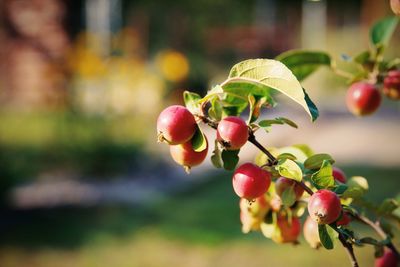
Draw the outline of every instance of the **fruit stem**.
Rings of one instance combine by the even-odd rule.
[[[267,165],[271,166],[276,165],[278,161],[277,160],[266,148],[257,141],[254,134],[252,130],[249,130],[249,134],[248,141],[250,142],[263,152],[264,154],[268,156],[269,160],[268,159],[269,164]]]
[[[354,217],[359,221],[367,225],[368,225],[375,230],[375,231],[381,238],[386,239],[388,238],[387,234],[385,233],[378,223],[375,223],[368,218],[364,216],[359,214],[355,214]],[[386,244],[386,248],[387,247],[393,251],[393,252],[397,257],[398,260],[400,257],[400,255],[398,251],[391,241],[390,241]]]

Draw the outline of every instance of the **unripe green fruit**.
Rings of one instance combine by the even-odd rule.
[[[341,183],[346,183],[347,179],[345,173],[340,169],[336,167],[333,167],[333,176],[335,180]]]
[[[244,120],[239,117],[230,116],[221,120],[218,125],[217,132],[217,140],[225,146],[229,150],[238,150],[247,142],[249,134],[248,132],[248,128]]]
[[[304,190],[303,188],[292,179],[290,179],[283,177],[281,177],[277,179],[275,183],[275,188],[276,194],[280,196],[281,197],[284,191],[291,187],[292,186],[296,196],[296,200],[300,199],[303,194]]]
[[[202,163],[206,157],[207,156],[208,148],[208,142],[206,138],[206,142],[207,144],[206,149],[200,152],[197,152],[193,149],[191,141],[189,141],[183,144],[170,146],[170,153],[175,162],[185,167],[185,169],[189,169],[194,166],[196,166]]]
[[[301,225],[299,219],[296,217],[292,217],[291,222],[289,222],[287,218],[283,216],[278,216],[277,221],[277,227],[279,228],[280,232],[279,234],[274,234],[271,239],[277,243],[285,243],[296,242],[299,235],[301,231]]]
[[[243,164],[235,170],[232,181],[233,187],[235,192],[239,197],[251,200],[255,199],[263,195],[268,189],[270,185],[271,181],[271,177],[270,173],[264,170],[256,165],[252,163]]]
[[[395,100],[400,100],[400,70],[392,70],[394,71],[389,71],[387,76],[384,78],[384,82],[383,93],[389,98]],[[400,2],[399,5],[400,7]]]
[[[362,116],[371,114],[377,110],[380,105],[381,101],[381,96],[378,90],[374,85],[364,82],[358,82],[351,85],[347,92],[346,99],[346,103],[349,110],[355,115]]]
[[[348,225],[351,221],[351,217],[346,213],[348,212],[342,212],[342,216],[341,217],[336,223],[336,225],[340,225],[344,226]]]
[[[385,249],[383,256],[375,260],[375,267],[397,267],[398,265],[398,260],[395,253],[391,250],[387,249]]]
[[[182,144],[188,141],[192,138],[196,131],[196,122],[194,117],[190,111],[186,108],[182,106],[177,105],[173,105],[163,110],[160,114],[157,121],[157,129],[159,141],[165,141],[172,145]]]
[[[311,217],[319,224],[328,224],[332,223],[338,219],[342,210],[340,200],[338,196],[333,192],[325,189],[321,189],[314,193],[310,198],[308,204],[308,211]]]
[[[303,225],[303,234],[305,239],[310,246],[315,249],[321,246],[320,238],[319,237],[318,225],[309,215]]]

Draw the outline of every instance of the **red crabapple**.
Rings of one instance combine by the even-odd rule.
[[[398,265],[398,260],[396,255],[392,250],[386,249],[385,250],[383,256],[379,258],[375,259],[375,267],[397,267]]]
[[[393,70],[388,72],[388,75],[384,78],[384,82],[383,93],[389,98],[395,100],[400,100],[400,70]],[[400,8],[400,1],[399,3],[399,10]]]
[[[230,116],[221,120],[218,125],[217,132],[217,140],[225,146],[229,150],[238,150],[247,142],[248,138],[248,128],[244,120],[239,117]]]
[[[338,219],[342,210],[340,200],[338,196],[333,192],[325,189],[321,189],[314,193],[310,198],[308,204],[308,211],[311,217],[319,224],[328,224],[332,223]]]
[[[197,152],[193,149],[191,141],[189,141],[183,144],[170,146],[170,153],[175,162],[185,167],[185,169],[189,169],[194,166],[196,166],[202,163],[206,157],[207,156],[208,148],[208,142],[206,138],[206,140],[207,144],[206,149],[200,152]]]
[[[333,167],[333,176],[335,180],[341,183],[346,183],[347,180],[346,177],[345,173],[340,169],[336,167]]]
[[[271,177],[270,173],[264,170],[256,165],[252,163],[243,164],[235,170],[232,181],[234,190],[236,194],[240,197],[245,199],[252,200],[263,195],[268,189],[270,185],[271,181]]]
[[[381,101],[381,97],[380,93],[376,87],[372,84],[364,82],[358,82],[351,85],[347,92],[346,99],[346,103],[349,110],[354,114],[360,116],[367,115],[372,113],[376,111],[380,105]]]
[[[160,141],[167,141],[171,145],[175,145],[184,143],[188,141],[192,138],[196,131],[196,122],[194,117],[190,111],[186,108],[182,106],[178,105],[174,105],[168,107],[161,112],[158,118],[157,123],[157,130]]]
[[[271,239],[277,243],[283,243],[296,242],[299,235],[301,231],[301,227],[300,220],[296,217],[292,217],[291,222],[284,216],[278,216],[277,221],[277,227],[280,229],[279,234],[274,234]]]
[[[303,233],[304,237],[307,242],[312,248],[316,248],[320,247],[321,244],[319,236],[318,225],[310,216],[308,216],[304,223],[303,228]]]
[[[347,212],[342,212],[342,216],[341,217],[336,223],[336,225],[340,225],[344,226],[349,224],[351,222],[351,218],[348,214]]]
[[[284,191],[291,187],[292,186],[296,196],[296,200],[300,199],[303,194],[304,190],[303,188],[292,179],[290,179],[283,177],[281,177],[277,179],[275,183],[275,188],[276,194],[280,196],[281,197]]]

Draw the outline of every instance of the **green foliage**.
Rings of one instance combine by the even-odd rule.
[[[204,151],[207,147],[207,141],[203,133],[199,127],[197,127],[197,129],[191,141],[192,142],[192,146],[194,150],[194,151],[199,152]]]
[[[316,188],[320,189],[327,188],[330,188],[334,186],[334,178],[332,174],[332,167],[329,160],[323,160],[321,168],[316,172],[312,174],[311,179],[311,180]]]
[[[331,57],[325,52],[316,51],[296,50],[291,50],[281,54],[276,57],[276,60],[279,60],[289,68],[297,78],[300,81],[304,80],[321,66],[331,66]]]
[[[332,157],[328,154],[317,154],[310,156],[304,163],[304,167],[311,170],[318,169],[320,169],[324,161],[328,161],[331,165],[332,164],[335,162]]]
[[[374,24],[370,30],[370,40],[371,42],[376,48],[384,46],[387,46],[396,28],[399,21],[399,18],[395,16],[390,16],[378,21]]]
[[[294,128],[298,128],[297,124],[292,121],[289,119],[283,117],[279,117],[274,119],[263,120],[258,123],[258,125],[268,131],[270,127],[274,124],[278,124],[281,125],[286,124]]]
[[[214,167],[218,168],[222,168],[223,165],[222,160],[221,150],[219,148],[219,144],[217,140],[214,141],[215,145],[213,153],[211,157],[211,161],[214,166]]]
[[[299,182],[302,181],[302,171],[295,161],[294,161],[290,159],[286,158],[278,161],[276,168],[281,176],[291,179],[292,179]]]
[[[224,169],[229,170],[234,170],[239,160],[239,159],[238,155],[240,150],[223,150],[221,156],[223,163],[223,165]]]
[[[281,197],[282,203],[284,205],[288,207],[291,207],[296,201],[296,195],[294,190],[294,186],[291,186],[284,190]]]
[[[319,236],[322,246],[327,249],[330,250],[334,248],[334,240],[335,236],[332,232],[327,229],[330,226],[324,225],[318,225],[318,228]]]
[[[191,92],[187,91],[184,91],[183,96],[184,101],[185,105],[189,110],[189,111],[193,113],[197,113],[199,108],[199,100],[202,98],[196,93]]]

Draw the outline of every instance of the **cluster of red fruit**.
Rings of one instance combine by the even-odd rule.
[[[208,148],[208,142],[206,137],[204,136],[207,146],[200,151],[195,151],[192,145],[192,140],[198,128],[195,117],[193,115],[186,107],[175,105],[167,108],[162,111],[158,118],[157,123],[158,139],[169,144],[172,158],[179,164],[189,169],[202,163],[207,156]],[[217,132],[217,140],[228,150],[238,150],[246,143],[249,135],[247,125],[240,117],[231,116],[223,119],[219,122]]]
[[[374,113],[380,105],[381,101],[381,94],[377,85],[363,81],[352,84],[348,90],[346,98],[346,102],[349,110],[356,115],[362,116]],[[383,82],[383,94],[389,98],[395,100],[400,100],[400,70],[393,70],[389,71]]]

